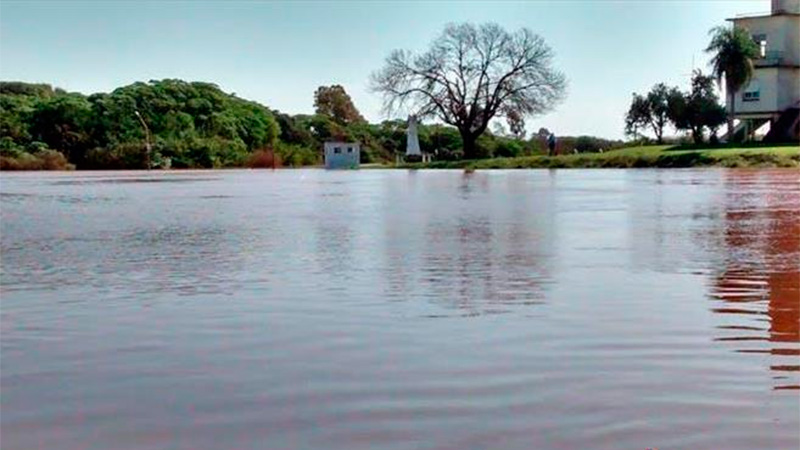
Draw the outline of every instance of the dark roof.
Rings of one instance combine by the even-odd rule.
[[[774,13],[754,13],[751,15],[743,15],[731,18],[726,19],[726,21],[733,21],[742,20],[763,18],[783,16],[800,16],[800,13],[797,13],[782,11]]]

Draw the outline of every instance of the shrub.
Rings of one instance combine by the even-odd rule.
[[[216,155],[217,148],[212,141],[205,139],[197,138],[189,139],[187,151],[185,152],[187,167],[193,168],[212,168],[218,165]]]
[[[0,170],[73,170],[75,167],[67,161],[66,157],[62,153],[49,149],[38,152],[34,154],[22,152],[16,157],[4,156],[0,156]]]
[[[292,145],[279,143],[276,147],[275,151],[278,155],[281,162],[286,166],[297,167],[318,164],[320,158],[319,156],[319,152],[309,148],[296,145]]]
[[[475,144],[476,146],[474,155],[475,159],[483,159],[492,157],[494,153],[496,146],[496,141],[492,135],[485,133],[477,139]]]
[[[517,140],[501,139],[497,143],[494,152],[494,156],[499,157],[516,157],[522,155],[524,150],[523,142]]]
[[[246,162],[246,166],[250,168],[270,168],[281,167],[280,158],[276,155],[274,151],[268,150],[256,150],[255,152],[251,153]]]
[[[372,155],[373,150],[371,148],[365,147],[361,147],[360,154],[360,163],[362,164],[366,164],[371,163],[374,161],[374,157]]]
[[[213,138],[214,143],[216,150],[214,167],[240,167],[244,166],[250,154],[245,143],[239,139],[231,140],[217,138]]]
[[[134,169],[147,169],[147,152],[141,143],[126,143],[119,144],[111,148],[97,148],[87,151],[83,163],[82,168],[93,170],[111,170]]]
[[[73,170],[74,166],[69,163],[64,155],[57,151],[48,149],[36,153],[34,156],[40,160],[42,165],[41,169],[46,170]]]
[[[15,158],[19,157],[25,151],[22,147],[15,143],[11,137],[5,136],[7,137],[0,138],[0,156]]]
[[[38,141],[32,141],[34,142],[30,142],[26,147],[26,150],[30,153],[35,153],[43,151],[48,149],[48,145],[46,143]]]
[[[28,153],[21,153],[15,157],[7,156],[0,156],[0,170],[7,170],[11,171],[22,170],[40,170],[41,166],[40,161],[32,155]]]

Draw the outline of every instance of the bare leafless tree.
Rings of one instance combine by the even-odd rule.
[[[457,128],[463,140],[465,158],[476,158],[476,140],[487,128],[494,117],[510,117],[515,120],[549,111],[565,96],[566,82],[564,75],[552,67],[553,52],[541,37],[524,28],[511,34],[494,23],[480,25],[466,24],[448,25],[440,37],[434,41],[426,52],[419,54],[397,49],[387,57],[384,68],[372,75],[372,90],[383,95],[385,111],[389,114],[404,110],[422,117],[434,117]]]

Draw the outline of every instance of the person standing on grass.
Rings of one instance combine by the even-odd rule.
[[[549,136],[547,141],[548,145],[549,152],[548,155],[552,157],[555,153],[556,143],[556,138],[554,133],[551,133]]]

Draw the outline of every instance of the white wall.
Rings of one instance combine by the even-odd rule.
[[[766,35],[767,44],[766,51],[771,52],[777,51],[783,53],[784,63],[793,64],[800,64],[800,16],[781,15],[779,16],[770,16],[735,19],[736,26],[746,28],[751,35]]]
[[[346,168],[358,168],[360,159],[360,143],[332,142],[325,142],[324,147],[325,167],[329,169]]]
[[[757,70],[748,86],[736,93],[735,100],[736,114],[761,113],[775,112],[779,111],[778,106],[778,68],[762,68]],[[744,92],[751,91],[754,85],[759,85],[760,97],[758,101],[743,101]]]
[[[789,107],[795,106],[800,100],[800,69],[795,67],[800,65],[800,16],[792,15],[777,15],[735,19],[735,24],[748,30],[751,35],[765,35],[767,43],[766,48],[768,58],[760,62],[756,60],[756,70],[750,86],[746,87],[736,94],[736,114],[772,113],[781,111]],[[761,95],[758,101],[743,101],[744,93],[752,90],[756,84]],[[765,65],[778,61],[770,60],[770,52],[781,52],[782,60],[779,67],[770,67]],[[794,8],[794,3],[785,2],[780,5],[773,5],[773,7]],[[800,0],[796,0],[799,6]]]
[[[780,44],[784,52],[784,62],[789,64],[800,65],[800,16],[790,16],[780,16],[781,22],[783,23],[781,29],[783,30],[782,37],[784,41]]]
[[[785,109],[791,107],[796,107],[800,106],[800,68],[781,68],[778,72],[778,77],[779,89],[777,103],[778,109]]]

